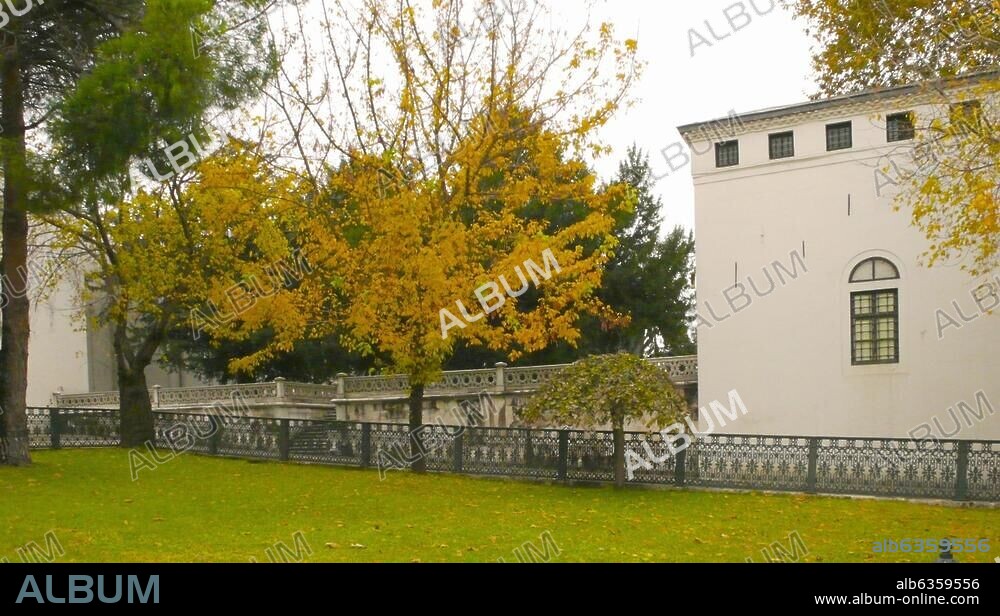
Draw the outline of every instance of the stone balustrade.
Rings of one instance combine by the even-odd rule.
[[[377,376],[356,376],[338,375],[334,383],[323,385],[300,383],[278,379],[274,382],[262,383],[176,388],[155,387],[149,392],[154,408],[186,407],[230,401],[236,393],[246,401],[269,402],[284,400],[295,402],[324,404],[341,400],[379,398],[405,399],[409,389],[407,376],[401,375]],[[566,365],[554,365],[510,368],[501,363],[492,369],[449,371],[444,372],[440,380],[426,388],[427,395],[481,393],[530,392],[538,389],[562,371]],[[118,391],[75,394],[54,393],[51,406],[86,408],[118,407],[119,401]],[[667,371],[672,380],[679,386],[696,385],[698,373],[696,356],[651,359],[650,362]]]
[[[341,373],[331,384],[306,384],[279,379],[266,383],[174,388],[153,387],[149,393],[153,409],[196,411],[218,406],[246,405],[262,416],[307,419],[326,417],[358,421],[398,421],[406,418],[405,403],[409,393],[408,378],[403,375],[369,376],[351,376]],[[490,369],[445,371],[439,381],[425,388],[425,402],[429,411],[443,414],[457,400],[488,392],[503,409],[511,408],[499,426],[509,425],[514,413],[533,393],[565,369],[566,365],[533,366],[512,368],[502,363]],[[696,402],[698,368],[696,356],[654,358],[649,361],[667,372],[675,384],[685,392],[691,404]],[[51,406],[63,408],[118,408],[119,392],[96,392],[81,394],[53,393]]]

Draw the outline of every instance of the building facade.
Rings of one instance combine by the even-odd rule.
[[[985,114],[996,114],[997,100],[973,101],[984,79],[999,79],[995,72],[951,82],[946,89],[910,86],[827,99],[679,127],[690,148],[696,205],[697,325],[700,400],[726,400],[736,391],[749,412],[724,428],[727,433],[827,436],[1000,439],[1000,319],[988,309],[1000,306],[1000,271],[973,279],[958,260],[929,267],[922,264],[929,242],[911,223],[910,211],[895,211],[892,203],[903,182],[893,173],[913,159],[914,118],[938,117],[953,104],[973,104]]]
[[[42,298],[32,298],[30,318],[27,401],[28,406],[44,406],[49,404],[55,392],[97,392],[117,389],[117,377],[110,328],[97,326],[92,320],[82,318],[78,292],[74,279],[68,276]],[[145,371],[150,386],[179,387],[207,385],[204,381],[189,373],[167,371],[155,362]]]

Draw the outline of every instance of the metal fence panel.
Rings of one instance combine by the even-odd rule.
[[[820,442],[818,466],[817,488],[820,492],[869,495],[933,498],[954,498],[956,489],[957,460],[957,444],[951,441],[932,444],[924,444],[911,439],[823,438]]]
[[[462,468],[464,473],[472,474],[555,479],[558,473],[559,461],[559,438],[557,430],[531,430],[516,428],[470,428],[462,436]]]
[[[967,475],[968,479],[968,496],[970,500],[1000,502],[1000,442],[994,441],[970,441],[969,446],[969,454]]]
[[[225,418],[220,420],[217,451],[218,455],[259,459],[269,459],[276,460],[280,458],[279,441],[280,420],[267,418],[244,418]]]
[[[629,465],[630,460],[626,459],[627,466],[639,467],[633,469],[632,481],[637,483],[654,484],[666,484],[671,485],[677,482],[676,470],[677,464],[677,457],[670,450],[666,441],[656,434],[632,433],[626,433],[625,450],[632,452],[644,462],[634,461]]]
[[[211,449],[211,439],[216,430],[216,424],[210,416],[206,415],[154,413],[155,446],[174,451],[191,451],[199,453],[214,453]]]
[[[27,427],[29,435],[29,444],[32,449],[41,449],[51,447],[51,434],[50,414],[49,409],[39,408],[28,408],[26,413],[27,415]]]
[[[120,445],[119,424],[118,413],[102,410],[77,409],[59,409],[57,419],[60,447],[90,448],[95,447],[115,447]]]
[[[361,423],[341,422],[330,422],[299,420],[290,420],[290,428],[289,459],[293,461],[350,466],[362,466],[362,437],[363,427]]]
[[[704,435],[686,450],[685,485],[712,487],[799,491],[808,491],[809,449],[809,439],[804,437],[729,435]]]

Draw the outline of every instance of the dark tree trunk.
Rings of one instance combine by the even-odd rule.
[[[424,384],[411,384],[409,399],[410,456],[414,461],[411,466],[411,470],[416,473],[426,473],[426,468],[425,452],[423,444],[423,421],[422,417],[424,390]]]
[[[143,367],[136,367],[135,371],[126,372],[120,371],[118,376],[120,400],[120,419],[121,443],[122,447],[137,447],[149,442],[152,446],[154,442],[154,426],[151,401]]]
[[[613,427],[613,433],[614,447],[613,452],[614,468],[615,488],[624,488],[626,481],[625,456],[625,436],[623,424]]]
[[[13,34],[3,33],[2,65],[0,72],[0,98],[2,102],[2,161],[4,180],[2,227],[2,256],[0,260],[0,298],[2,329],[0,336],[0,442],[0,463],[15,465],[30,465],[26,409],[26,400],[29,324],[29,310],[27,264],[27,246],[28,228],[26,194],[26,184],[29,178],[25,166],[24,100],[20,61]]]
[[[151,444],[155,442],[155,438],[152,408],[144,369],[151,363],[152,352],[129,353],[127,334],[127,326],[123,324],[115,324],[114,347],[116,360],[118,385],[120,400],[120,430],[122,447],[138,447],[147,442]]]

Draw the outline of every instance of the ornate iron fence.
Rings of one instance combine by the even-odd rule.
[[[704,434],[686,449],[673,454],[658,435],[626,434],[626,450],[651,462],[635,470],[630,483],[699,487],[1000,502],[1000,441],[972,441],[952,440],[929,443],[903,439]],[[412,463],[409,453],[410,431],[407,425],[259,418],[241,416],[154,412],[155,447],[210,455],[397,470]],[[471,427],[428,425],[422,429],[424,456],[430,471],[582,482],[613,482],[613,434],[603,431]],[[118,411],[100,409],[30,408],[27,413],[31,448],[118,447]]]

